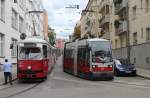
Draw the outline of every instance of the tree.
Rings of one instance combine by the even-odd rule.
[[[52,29],[49,27],[48,35],[49,39],[49,42],[53,47],[55,43],[55,38],[56,40],[55,35],[54,29]]]
[[[76,39],[81,37],[81,26],[76,26],[74,29],[74,34],[73,35]]]

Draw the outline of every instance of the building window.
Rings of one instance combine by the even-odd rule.
[[[109,5],[106,5],[106,12],[104,13],[109,14],[110,14],[109,7]]]
[[[0,20],[5,21],[5,0],[0,0]]]
[[[141,0],[141,9],[143,9],[143,0]]]
[[[16,44],[17,46],[17,40],[13,38],[12,37],[12,42],[11,42],[13,45],[13,47],[11,51],[11,55],[12,57],[16,57],[17,55],[17,49]]]
[[[26,4],[26,0],[19,0],[19,5],[21,9],[25,11],[25,10],[26,6],[25,8]]]
[[[136,45],[137,43],[137,32],[133,33],[133,45]]]
[[[146,13],[149,12],[149,0],[146,0],[145,3],[145,11]]]
[[[149,41],[150,39],[150,28],[146,28],[146,40]]]
[[[136,19],[136,12],[137,14],[136,10],[136,6],[135,6],[133,7],[132,8],[132,15],[133,19]]]
[[[14,3],[18,3],[18,1],[17,0],[13,0]]]
[[[22,33],[23,33],[23,19],[20,15],[19,17],[19,32]]]
[[[150,62],[149,57],[146,57],[146,62],[148,66]]]
[[[12,11],[12,28],[16,29],[17,31],[17,28],[18,24],[17,26],[18,19],[17,15],[18,17],[17,13],[13,8]]]
[[[134,56],[134,64],[136,64],[136,58]]]
[[[3,57],[4,55],[4,34],[1,34],[0,32],[0,57]]]
[[[115,41],[115,48],[119,48],[117,46],[118,42],[117,38]]]
[[[141,38],[143,38],[143,28],[141,28]]]

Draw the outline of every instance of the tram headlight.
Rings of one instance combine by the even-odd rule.
[[[109,65],[107,66],[112,68],[113,66],[114,65]]]
[[[91,66],[94,68],[95,68],[98,66],[96,65]]]
[[[27,69],[31,70],[31,66],[28,66]]]

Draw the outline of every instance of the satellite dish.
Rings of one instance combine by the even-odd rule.
[[[24,33],[23,32],[20,36],[20,39],[24,40],[26,38],[26,34]]]

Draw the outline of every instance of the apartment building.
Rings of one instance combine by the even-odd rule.
[[[39,14],[27,13],[30,11],[39,11],[43,10],[42,0],[0,0],[0,62],[3,63],[5,58],[6,58],[10,59],[12,63],[16,63],[16,47],[15,47],[18,40],[20,40],[20,34],[25,33],[26,33],[27,36],[30,36],[35,34],[37,35],[41,35],[42,37],[43,27],[43,19],[41,15]],[[12,44],[14,45],[13,49],[10,49],[10,45]],[[34,24],[35,26],[32,25]]]
[[[116,18],[117,20],[117,17],[114,13],[114,9],[113,0],[101,0],[99,6],[99,11],[101,14],[101,16],[99,22],[99,26],[101,29],[101,33],[100,37],[103,38],[108,39],[112,39],[113,36],[115,32],[114,26],[114,22]]]
[[[49,41],[48,32],[48,14],[46,10],[44,10],[43,15],[43,29],[44,33],[43,31],[44,35],[44,39],[48,41]]]
[[[149,19],[150,13],[150,1],[148,0],[115,0],[115,14],[119,16],[118,20],[114,22],[116,22],[116,37],[113,37],[112,41],[114,44],[114,57],[119,58],[127,58],[128,50],[130,54],[130,62],[135,64],[137,66],[143,68],[150,69],[150,29],[150,22],[149,24],[150,18]],[[130,46],[130,48],[127,47]]]
[[[99,23],[98,19],[99,20],[101,14],[99,13],[98,9],[98,5],[101,0],[89,0],[89,1],[85,9],[84,11],[83,9],[82,15],[80,20],[81,22],[81,38],[85,37],[87,35],[96,36],[94,37],[99,37],[100,33]]]
[[[130,29],[129,27],[130,31],[130,45],[132,46],[131,51],[131,59],[133,63],[134,63],[138,66],[144,68],[150,69],[150,61],[149,63],[150,59],[150,21],[149,23],[150,19],[149,17],[150,15],[150,0],[130,0],[129,3],[129,23]]]

